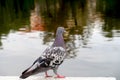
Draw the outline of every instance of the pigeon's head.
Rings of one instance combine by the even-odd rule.
[[[64,27],[58,27],[57,30],[56,35],[59,35],[64,33],[65,31]]]

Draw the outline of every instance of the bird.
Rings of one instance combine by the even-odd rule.
[[[44,50],[44,51],[41,55],[41,56],[36,59],[31,66],[24,71],[22,73],[20,77],[20,78],[24,79],[32,75],[39,74],[37,73],[45,72],[45,77],[51,77],[53,76],[49,76],[47,72],[47,71],[52,70],[53,70],[53,71],[56,76],[56,78],[64,78],[66,77],[59,74],[58,73],[57,71],[59,67],[63,62],[65,58],[67,53],[66,51],[65,44],[63,36],[64,31],[65,33],[65,28],[63,27],[58,27],[56,32],[56,36],[54,41],[52,45]]]

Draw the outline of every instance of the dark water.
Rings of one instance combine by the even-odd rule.
[[[61,66],[59,69],[59,73],[60,73],[66,76],[74,76],[72,77],[80,76],[84,76],[88,77],[92,76],[97,77],[97,76],[104,77],[110,76],[115,77],[120,80],[119,74],[120,74],[119,66],[120,68],[120,57],[119,59],[120,53],[120,48],[119,50],[120,42],[120,22],[119,18],[106,16],[102,8],[100,6],[96,0],[84,0],[76,1],[52,0],[54,1],[38,0],[33,1],[31,0],[19,1],[15,2],[14,0],[9,2],[8,0],[4,0],[6,1],[1,1],[0,8],[0,75],[11,76],[15,75],[19,76],[23,70],[30,66],[34,60],[40,56],[45,49],[53,43],[55,35],[55,31],[58,26],[64,26],[67,32],[64,36],[65,41],[67,46],[70,48],[69,55],[65,61]],[[102,11],[97,10],[98,7],[101,8],[102,10]],[[25,4],[22,7],[21,4]],[[39,75],[43,75],[45,74],[41,74]]]

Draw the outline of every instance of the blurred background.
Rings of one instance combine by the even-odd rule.
[[[59,26],[64,26],[67,32],[68,33],[64,34],[64,39],[66,43],[66,46],[68,50],[68,54],[67,58],[64,63],[60,66],[59,73],[60,73],[66,76],[78,77],[115,77],[120,80],[120,68],[119,70],[120,64],[120,48],[119,50],[120,42],[120,7],[119,5],[120,1],[118,0],[0,0],[0,76],[19,76],[23,70],[24,70],[31,65],[34,60],[40,56],[45,49],[46,48],[52,44],[54,40],[56,28]],[[42,76],[45,74],[38,74]]]

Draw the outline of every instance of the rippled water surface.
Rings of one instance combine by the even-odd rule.
[[[37,58],[41,55],[43,51],[53,43],[55,36],[55,32],[57,27],[60,26],[64,26],[66,30],[67,33],[64,34],[64,38],[66,43],[66,46],[70,48],[69,54],[67,58],[64,62],[60,67],[58,71],[60,73],[66,76],[71,76],[75,77],[80,76],[91,76],[98,77],[96,76],[105,77],[110,76],[120,79],[119,75],[120,73],[120,57],[119,59],[120,53],[120,30],[119,25],[120,27],[119,19],[116,19],[103,17],[103,15],[104,14],[95,12],[95,2],[90,4],[89,0],[84,6],[86,7],[79,8],[78,3],[73,3],[77,5],[73,7],[70,7],[71,3],[64,2],[66,3],[61,6],[58,0],[58,4],[56,1],[56,6],[55,11],[53,8],[49,8],[48,13],[46,7],[47,6],[47,7],[54,4],[50,3],[50,5],[42,6],[44,5],[37,5],[38,2],[35,3],[35,9],[33,8],[32,7],[33,11],[29,12],[30,11],[27,12],[31,14],[26,17],[21,17],[21,12],[17,12],[19,16],[12,21],[11,22],[12,19],[9,15],[8,19],[5,17],[3,17],[4,20],[8,20],[9,21],[4,21],[4,24],[0,23],[0,75],[3,76],[11,76],[15,75],[19,76],[23,70],[24,70],[30,66],[34,61]],[[84,13],[81,11],[85,9]],[[42,74],[38,74],[40,75],[44,75],[43,72]],[[41,9],[41,6],[45,8]],[[3,14],[8,16],[7,12],[6,14]],[[53,74],[51,71],[49,72]],[[65,9],[62,8],[65,7]],[[66,13],[63,12],[66,11]],[[39,12],[40,9],[41,11]],[[56,14],[55,12],[56,9]],[[49,13],[50,10],[50,15]],[[47,13],[49,14],[48,16]],[[44,4],[44,0],[43,3]]]

